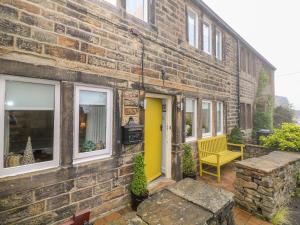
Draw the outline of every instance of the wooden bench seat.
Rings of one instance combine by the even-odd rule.
[[[225,135],[220,135],[220,136],[198,140],[199,161],[200,163],[200,176],[202,176],[204,172],[205,173],[210,175],[215,176],[218,178],[218,182],[220,182],[221,178],[221,172],[220,170],[221,166],[227,164],[232,161],[236,159],[241,158],[243,161],[243,153],[244,145],[240,144],[235,144],[227,143],[227,140]],[[206,164],[217,168],[217,173],[215,174],[211,172],[203,170],[203,164]],[[228,146],[232,146],[236,147],[240,149],[240,151],[230,151],[228,147]]]

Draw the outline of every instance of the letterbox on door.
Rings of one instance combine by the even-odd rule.
[[[125,145],[137,144],[143,142],[144,136],[144,127],[143,125],[139,125],[135,123],[132,117],[130,117],[128,122],[126,125],[122,127],[122,131],[123,143]]]

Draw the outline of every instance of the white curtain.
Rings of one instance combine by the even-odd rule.
[[[7,155],[9,152],[9,132],[10,134],[9,129],[9,115],[8,111],[5,111],[4,127],[4,155]]]
[[[105,146],[106,142],[106,106],[101,106],[97,105],[99,106],[90,106],[89,112],[87,113],[87,117],[86,136],[86,140],[88,140],[92,141],[96,144],[98,144],[102,142]]]

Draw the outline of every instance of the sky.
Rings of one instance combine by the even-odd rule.
[[[204,2],[248,42],[252,46],[277,68],[275,75],[275,94],[281,96],[286,96],[295,109],[300,110],[300,0],[287,0],[283,1],[275,0],[204,0]]]

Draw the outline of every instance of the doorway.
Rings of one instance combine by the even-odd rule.
[[[167,96],[155,94],[146,94],[145,115],[145,171],[148,183],[149,183],[160,177],[171,178],[171,131],[172,101],[170,96]]]

